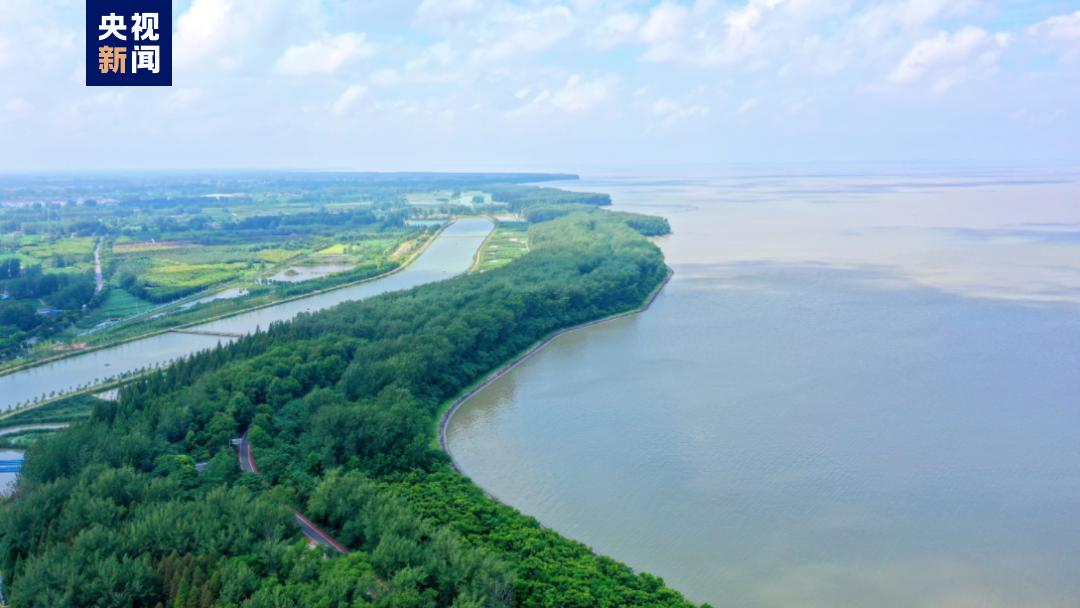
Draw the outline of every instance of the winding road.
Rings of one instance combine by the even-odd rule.
[[[313,543],[324,547],[339,554],[345,554],[349,551],[298,511],[293,510],[294,518],[304,535]],[[239,465],[242,471],[251,474],[258,474],[258,469],[253,457],[247,430],[236,443]]]

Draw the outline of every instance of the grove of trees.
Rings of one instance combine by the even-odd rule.
[[[246,607],[559,607],[690,606],[657,577],[639,573],[540,526],[536,521],[492,500],[453,469],[433,438],[442,406],[469,385],[553,331],[639,306],[668,273],[661,252],[631,226],[643,224],[628,214],[576,213],[531,226],[530,253],[502,268],[390,294],[312,314],[174,364],[124,388],[119,402],[101,402],[89,419],[31,448],[16,493],[0,510],[0,567],[11,604],[20,608],[77,606]],[[297,507],[351,549],[347,555],[330,559],[305,546],[290,516]],[[247,430],[261,474],[241,476],[230,440]]]

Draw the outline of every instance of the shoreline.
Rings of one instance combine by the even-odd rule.
[[[437,432],[438,447],[448,456],[452,469],[482,490],[486,496],[503,504],[507,504],[500,500],[485,488],[471,479],[457,462],[449,448],[447,437],[447,430],[450,422],[459,409],[481,391],[538,353],[560,336],[612,321],[637,315],[647,311],[674,275],[674,270],[668,267],[668,271],[664,278],[638,307],[629,310],[554,331],[534,344],[523,352],[486,375],[464,391],[461,395],[452,400],[440,417]]]

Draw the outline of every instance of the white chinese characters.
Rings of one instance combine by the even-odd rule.
[[[159,41],[158,26],[159,17],[158,13],[136,13],[132,15],[132,23],[131,31],[135,41],[147,40],[152,41]]]
[[[115,37],[120,40],[127,40],[126,35],[121,31],[126,29],[123,16],[111,13],[108,15],[103,15],[98,30],[105,32],[99,36],[99,40],[104,40],[110,37]]]
[[[158,46],[144,46],[136,45],[134,48],[134,55],[132,61],[132,74],[136,73],[141,70],[144,71],[148,70],[153,73],[159,73],[160,69],[160,50]]]
[[[129,55],[126,46],[115,47],[106,45],[99,47],[99,70],[102,74],[111,73],[126,73],[150,72],[156,74],[161,70],[161,54],[160,45],[136,44]],[[131,15],[130,33],[134,42],[156,42],[160,40],[159,25],[159,12],[139,12]],[[127,28],[124,15],[110,14],[101,16],[99,42],[112,38],[122,41],[127,41]],[[128,56],[131,60],[130,72],[126,69]]]

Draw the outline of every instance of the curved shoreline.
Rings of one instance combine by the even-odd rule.
[[[454,470],[458,473],[468,477],[449,449],[446,433],[450,422],[459,409],[475,395],[535,355],[560,336],[612,321],[636,315],[647,311],[674,274],[674,270],[669,267],[664,279],[657,285],[641,305],[633,309],[554,331],[508,362],[492,371],[458,397],[451,402],[449,406],[439,419],[438,434],[439,447],[446,453]],[[470,478],[470,482],[480,488],[488,498],[502,502],[485,488]]]

